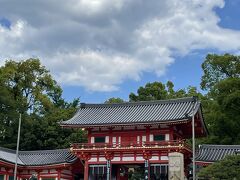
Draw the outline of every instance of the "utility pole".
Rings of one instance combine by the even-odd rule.
[[[192,112],[192,145],[193,155],[192,159],[193,169],[193,173],[192,171],[193,175],[193,180],[197,179],[196,178],[196,174],[195,159],[195,123],[194,110],[194,106],[196,102],[195,100],[193,105]]]
[[[14,174],[14,180],[17,180],[17,164],[18,160],[19,148],[20,137],[21,123],[21,114],[20,112],[19,119],[18,133],[17,142],[16,157],[15,165]]]

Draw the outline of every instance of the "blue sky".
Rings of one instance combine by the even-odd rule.
[[[148,1],[140,0],[109,0],[71,0],[67,3],[62,0],[49,1],[45,0],[29,1],[25,0],[20,2],[16,0],[9,1],[3,0],[0,4],[0,64],[3,65],[6,59],[13,59],[20,60],[35,57],[40,59],[43,65],[47,67],[62,87],[64,98],[69,101],[80,96],[81,102],[92,103],[100,103],[111,97],[118,97],[128,100],[129,92],[136,92],[139,86],[143,86],[148,82],[158,81],[165,82],[169,80],[173,81],[176,89],[185,88],[190,85],[199,87],[202,73],[201,64],[208,53],[227,53],[240,54],[240,27],[239,16],[240,0],[208,0],[204,1],[198,0],[185,0],[181,1],[175,0],[152,0]]]

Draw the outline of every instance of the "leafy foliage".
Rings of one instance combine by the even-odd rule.
[[[205,119],[209,129],[210,135],[206,140],[205,143],[224,144],[236,144],[240,143],[240,131],[239,133],[240,124],[239,120],[240,116],[239,111],[240,113],[240,57],[227,54],[223,55],[208,55],[205,61],[202,66],[204,71],[204,75],[202,77],[202,82],[201,84],[203,89],[207,89],[209,90],[206,96],[207,100],[205,104],[204,111]]]
[[[110,98],[103,103],[122,103],[125,101],[123,99],[119,98],[111,97],[113,98]]]
[[[49,109],[53,106],[51,102],[58,103],[61,99],[62,90],[53,79],[49,72],[45,67],[41,65],[39,59],[28,59],[24,61],[16,62],[11,60],[6,62],[4,66],[0,69],[1,84],[6,86],[16,101],[21,102],[23,107],[22,111],[26,111],[26,110],[30,111],[34,113],[44,113],[42,112]]]
[[[66,120],[73,116],[79,103],[79,99],[75,99],[74,101],[69,103],[64,101],[62,97],[62,90],[50,74],[48,70],[42,65],[38,59],[30,59],[18,62],[12,61],[7,61],[5,65],[0,68],[0,145],[10,148],[15,148],[16,144],[19,113],[22,113],[22,119],[21,138],[20,149],[27,150],[57,148],[69,147],[69,143],[76,141],[80,141],[84,134],[81,130],[62,129],[58,123],[61,120]]]
[[[18,105],[13,98],[6,87],[2,86],[1,85],[0,92],[0,144],[3,144],[2,141],[6,142],[9,146],[12,143],[14,143],[10,140],[12,139],[16,140],[11,136],[14,134],[16,134],[17,125],[15,119],[18,119],[18,112],[15,110],[18,109]],[[16,143],[16,141],[13,142]]]
[[[221,179],[228,180],[239,179],[240,169],[240,156],[238,155],[232,155],[234,156],[229,156],[222,160],[206,167],[201,170],[198,174],[198,177],[201,179],[217,180]]]
[[[129,96],[130,101],[143,101],[160,100],[177,98],[193,96],[197,96],[202,97],[201,93],[197,92],[197,89],[198,88],[189,86],[187,89],[188,90],[182,89],[180,89],[176,91],[174,89],[174,84],[170,81],[169,81],[165,84],[164,84],[160,82],[147,83],[145,86],[146,87],[139,87],[139,89],[137,91],[137,95],[133,93],[132,92]]]
[[[219,82],[227,78],[240,78],[240,56],[236,56],[228,54],[220,55],[212,54],[208,54],[203,64],[202,63],[202,68],[204,72],[204,76],[203,74],[202,79],[201,85],[202,89],[206,90],[211,89]]]

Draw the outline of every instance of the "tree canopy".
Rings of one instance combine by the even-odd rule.
[[[200,179],[219,180],[228,180],[239,179],[240,169],[240,165],[239,167],[240,161],[240,156],[238,155],[231,155],[233,156],[229,156],[222,160],[218,162],[212,164],[200,170],[201,171],[197,174]]]
[[[202,81],[201,85],[203,89],[208,90],[207,94],[205,96],[207,100],[204,107],[204,111],[205,119],[209,129],[210,135],[206,140],[207,143],[224,144],[240,144],[240,131],[239,133],[240,125],[239,119],[240,117],[239,110],[240,104],[240,57],[232,55],[227,54],[223,55],[217,55],[213,54],[207,56],[202,66],[203,68],[204,74],[202,77]]]
[[[52,77],[47,69],[42,65],[38,59],[26,59],[28,60],[18,62],[11,60],[6,62],[4,66],[0,67],[0,142],[1,146],[12,148],[16,147],[18,121],[19,113],[22,113],[22,125],[20,149],[26,150],[39,149],[43,149],[69,147],[69,143],[80,140],[83,134],[80,130],[63,129],[57,124],[61,120],[65,120],[69,118],[74,114],[79,103],[79,99],[76,99],[72,102],[65,102],[62,96],[62,90],[61,88]]]
[[[184,89],[174,90],[174,86],[173,82],[169,81],[165,84],[161,82],[156,82],[148,83],[143,87],[139,87],[138,91],[137,89],[137,94],[131,93],[130,92],[129,99],[131,101],[144,101],[159,100],[170,99],[186,97],[193,96],[197,96],[201,97],[202,96],[201,93],[198,92],[196,87],[189,86],[188,88]]]
[[[111,97],[113,98],[110,98],[103,103],[122,103],[125,101],[123,99],[119,98]]]
[[[216,84],[222,80],[229,78],[240,78],[240,56],[237,56],[228,54],[220,55],[212,54],[208,54],[205,60],[202,65],[202,68],[204,73],[201,80],[201,85],[202,89],[207,90],[212,89]]]
[[[52,77],[49,72],[45,67],[41,65],[39,59],[26,59],[28,60],[18,62],[11,60],[6,62],[4,66],[0,68],[0,74],[1,80],[0,78],[1,85],[6,87],[10,92],[15,100],[21,103],[22,107],[22,111],[29,111],[36,113],[40,113],[45,110],[50,109],[52,104],[51,102],[55,103],[55,104],[61,101],[61,95],[62,91],[60,87]]]

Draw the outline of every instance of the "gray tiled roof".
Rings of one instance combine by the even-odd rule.
[[[229,155],[233,155],[240,152],[240,145],[214,145],[202,144],[204,145],[200,145],[199,151],[197,157],[196,156],[196,161],[205,162],[213,162],[221,160],[226,156]]]
[[[29,151],[19,151],[18,163],[19,165],[28,166],[50,165],[57,164],[66,163],[70,163],[74,162],[77,158],[68,150],[70,149],[58,149],[56,150],[49,150]],[[16,155],[14,150],[9,149],[0,147],[0,160],[2,160],[11,163],[15,163],[15,161]]]
[[[159,123],[189,119],[192,115],[192,110],[193,106],[196,114],[200,107],[200,102],[194,97],[189,97],[191,98],[186,98],[167,100],[150,101],[142,102],[119,103],[117,104],[86,104],[82,103],[77,113],[70,119],[59,123],[63,126],[77,126],[79,127],[109,125],[113,125],[138,124],[144,124]]]
[[[3,160],[11,163],[15,163],[16,159],[16,153],[15,153],[16,151],[9,149],[1,147],[0,148],[0,160]],[[22,160],[18,158],[18,163],[19,165],[23,165],[25,164],[21,161]]]

